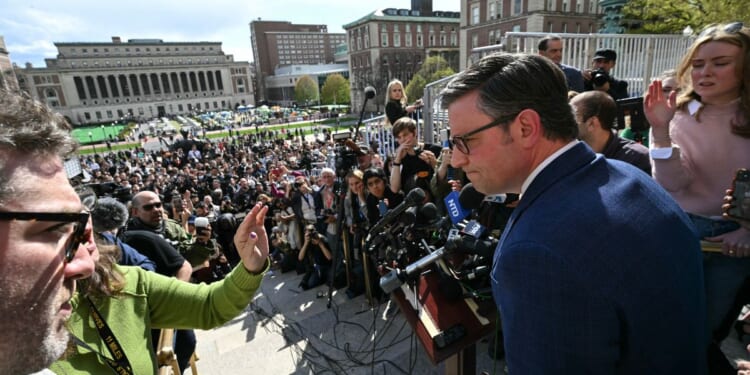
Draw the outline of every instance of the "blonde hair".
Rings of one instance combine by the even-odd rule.
[[[403,91],[402,97],[400,100],[401,105],[404,107],[407,105],[408,101],[407,97],[403,83],[399,80],[397,79],[393,79],[393,80],[389,82],[386,92],[385,97],[385,103],[387,103],[391,100],[392,100],[390,96],[391,90],[393,86],[397,85],[401,86],[401,87]]]
[[[691,79],[692,65],[692,60],[700,47],[709,42],[715,41],[728,43],[740,47],[742,53],[740,63],[741,86],[740,91],[740,109],[744,116],[744,123],[732,123],[732,133],[745,138],[750,138],[750,29],[744,26],[733,32],[725,30],[726,25],[714,25],[712,30],[704,31],[705,35],[700,35],[691,46],[678,67],[676,77],[682,88],[681,94],[677,97],[677,105],[680,110],[685,110],[688,103],[693,100],[702,100],[695,90]],[[700,122],[700,109],[696,114],[696,119]]]

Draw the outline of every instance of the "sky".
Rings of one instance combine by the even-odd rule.
[[[172,42],[190,42],[201,41],[222,42],[223,53],[234,55],[235,61],[253,61],[250,39],[249,23],[259,18],[263,20],[284,21],[300,24],[324,24],[328,26],[328,33],[343,33],[342,25],[352,22],[380,8],[410,8],[411,0],[385,0],[381,1],[353,0],[272,0],[260,1],[220,0],[129,0],[118,2],[95,0],[1,0],[0,5],[0,33],[3,37],[12,62],[21,66],[30,61],[34,67],[45,67],[44,59],[56,57],[55,42],[111,42],[111,36],[119,36],[124,41],[131,39],[159,39]],[[433,10],[460,11],[460,0],[433,0]]]

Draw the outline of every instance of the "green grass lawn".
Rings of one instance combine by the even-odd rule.
[[[116,137],[127,125],[118,124],[113,126],[106,126],[86,127],[75,128],[72,132],[73,137],[77,139],[80,144],[88,144],[94,142],[102,142],[111,137]],[[91,135],[89,138],[89,132]]]

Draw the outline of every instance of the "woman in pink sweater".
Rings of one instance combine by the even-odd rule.
[[[678,77],[683,88],[679,96],[674,90],[666,96],[662,91],[662,83],[658,79],[650,85],[644,101],[644,111],[651,125],[651,151],[654,177],[672,196],[686,212],[706,216],[720,217],[725,190],[732,182],[737,169],[750,167],[750,30],[739,23],[709,27],[700,34],[688,51],[678,69]],[[726,337],[732,324],[737,318],[742,304],[736,304],[734,300],[750,273],[750,229],[740,228],[705,240],[722,242],[722,253],[706,253],[704,257],[704,272],[707,301],[707,320],[711,343],[709,350],[709,369],[711,374],[732,371],[716,344]]]

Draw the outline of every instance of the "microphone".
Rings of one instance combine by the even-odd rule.
[[[363,100],[359,118],[355,131],[352,137],[356,139],[359,137],[359,128],[362,123],[364,115],[364,111],[368,100],[374,98],[376,94],[375,88],[371,86],[367,86],[364,91],[365,98]]]
[[[493,256],[498,243],[498,239],[490,238],[485,240],[466,235],[464,236],[455,236],[449,237],[445,244],[445,249],[450,252],[458,251],[468,254],[477,255],[491,260]]]
[[[365,99],[368,100],[374,98],[376,94],[376,92],[375,88],[371,86],[367,86],[364,90],[365,95]]]
[[[462,189],[459,195],[459,202],[464,209],[470,210],[474,210],[479,208],[485,197],[485,195],[479,192],[474,188],[472,183],[467,183]]]
[[[379,234],[385,226],[389,225],[392,222],[407,209],[418,204],[422,203],[426,196],[424,191],[420,188],[415,188],[408,193],[403,202],[391,210],[387,211],[385,215],[370,229],[367,240],[368,242],[371,236]]]

